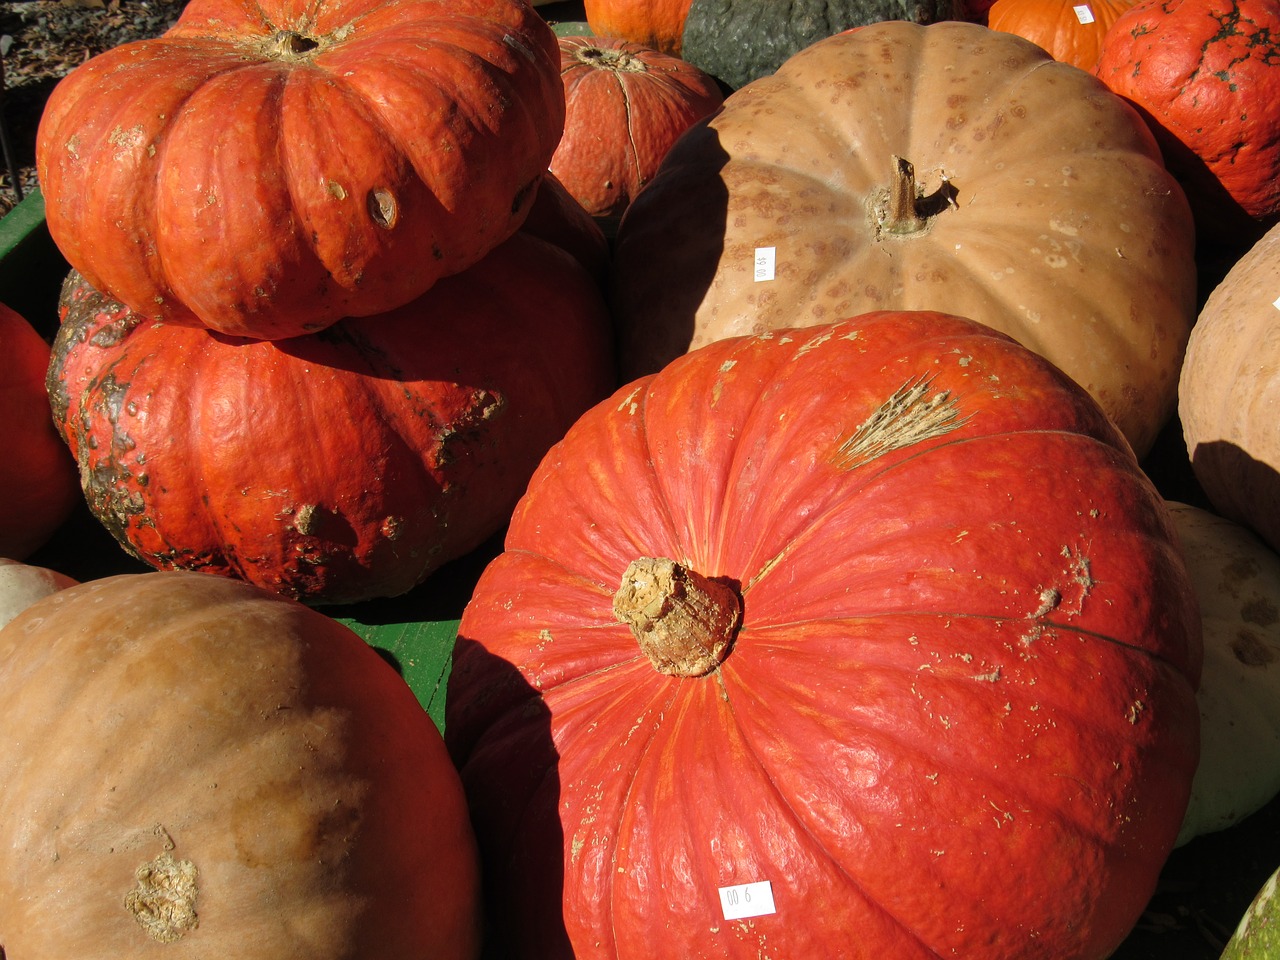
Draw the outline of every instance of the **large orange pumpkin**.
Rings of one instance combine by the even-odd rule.
[[[445,563],[473,549],[502,527],[540,458],[580,414],[615,386],[609,319],[599,285],[571,255],[521,231],[472,268],[441,281],[411,305],[374,317],[346,320],[317,334],[283,341],[250,340],[143,319],[73,277],[64,290],[64,321],[57,337],[48,380],[56,422],[77,460],[89,508],[127,550],[153,567],[191,569],[236,576],[277,592],[314,603],[350,602],[405,593]]]
[[[681,953],[700,958],[1099,960],[1114,951],[1145,907],[1179,829],[1197,762],[1200,616],[1168,511],[1114,426],[1083,391],[1048,363],[983,324],[924,312],[870,314],[838,323],[722,340],[680,357],[588,411],[543,461],[513,516],[503,552],[485,570],[462,616],[448,693],[446,739],[462,773],[508,958],[644,960]]]
[[[583,0],[583,11],[592,33],[596,36],[618,38],[650,47],[673,56],[680,56],[685,22],[692,0]]]
[[[1135,0],[995,0],[987,12],[987,24],[990,28],[1022,36],[1042,47],[1056,59],[1091,72],[1097,63],[1104,37],[1111,24],[1134,4]]]
[[[145,317],[203,325],[235,335],[280,338],[313,332],[344,317],[376,314],[406,304],[442,278],[476,262],[519,227],[563,129],[563,98],[555,37],[547,23],[523,0],[321,0],[303,5],[281,0],[192,0],[175,26],[162,37],[126,44],[92,59],[62,80],[49,100],[38,131],[37,161],[50,232],[70,264],[97,286]]]
[[[219,957],[251,960],[472,960],[479,954],[479,866],[462,790],[435,725],[396,671],[349,629],[314,611],[240,582],[196,573],[145,573],[108,577],[61,590],[31,605],[0,631],[0,698],[5,704],[0,770],[0,954],[12,960],[208,960]]]
[[[728,96],[722,110],[684,135],[622,218],[615,247],[612,305],[619,331],[624,376],[653,372],[682,352],[725,336],[832,320],[872,309],[940,309],[983,320],[1053,361],[1089,391],[1118,423],[1139,454],[1146,451],[1173,410],[1181,358],[1197,305],[1193,226],[1186,199],[1166,169],[1151,133],[1135,111],[1098,81],[1019,37],[968,23],[885,22],[822,40],[793,57],[779,70]]]

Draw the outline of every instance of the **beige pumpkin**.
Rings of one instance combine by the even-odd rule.
[[[1180,377],[1178,406],[1183,434],[1195,476],[1216,511],[1250,527],[1275,549],[1280,547],[1280,362],[1280,228],[1272,228],[1234,264],[1209,295],[1190,336]]]
[[[27,607],[46,596],[76,583],[74,579],[56,571],[40,566],[28,564],[0,556],[0,628],[6,624]]]
[[[69,587],[37,601],[0,630],[0,697],[5,713],[0,746],[0,955],[10,960],[466,960],[478,954],[476,853],[460,785],[437,729],[395,670],[346,627],[305,606],[238,581],[207,574],[168,572],[120,575]]]
[[[1178,844],[1230,827],[1269,803],[1280,791],[1280,557],[1243,526],[1196,506],[1170,501],[1170,508],[1200,605],[1203,624],[1204,663],[1197,698],[1201,716],[1201,754]]]
[[[1055,363],[1093,394],[1141,455],[1173,412],[1178,371],[1196,306],[1192,222],[1186,198],[1166,171],[1151,133],[1132,107],[1084,72],[1056,61],[1028,40],[970,23],[946,22],[924,26],[900,21],[874,24],[820,41],[789,59],[777,72],[733,93],[718,113],[685,134],[623,217],[616,240],[612,297],[627,377],[654,371],[683,352],[723,337],[833,321],[874,310],[936,310],[962,315],[999,329]]]

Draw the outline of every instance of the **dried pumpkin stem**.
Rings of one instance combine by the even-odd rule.
[[[914,165],[903,157],[893,156],[893,171],[888,188],[882,190],[872,198],[871,207],[877,233],[905,236],[923,232],[932,219],[948,207],[955,206],[958,192],[950,180],[943,176],[939,188],[931,194],[925,196],[916,181]]]
[[[640,647],[657,670],[670,676],[697,677],[713,671],[727,656],[741,622],[742,602],[738,592],[728,584],[708,578],[669,559],[644,557],[630,563],[614,598],[613,611],[618,620],[628,624]]]

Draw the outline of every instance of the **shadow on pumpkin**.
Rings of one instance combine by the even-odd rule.
[[[446,704],[445,740],[464,785],[481,856],[486,921],[483,960],[511,960],[516,957],[535,957],[539,960],[570,960],[574,955],[563,920],[565,839],[560,819],[559,755],[552,739],[550,714],[541,697],[513,664],[489,652],[481,643],[460,635],[455,644]]]
[[[609,296],[615,319],[635,316],[635,322],[617,322],[618,369],[623,384],[662,369],[667,363],[688,352],[694,335],[695,316],[714,280],[724,251],[729,191],[720,175],[729,158],[716,136],[715,153],[704,143],[702,130],[715,115],[688,129],[667,154],[654,179],[642,189],[624,213],[615,238]],[[651,252],[671,247],[681,251],[680,275],[662,278],[661,289],[655,289],[645,268]],[[678,173],[681,184],[674,198],[661,184],[664,169],[681,167],[686,145],[696,139],[693,166]],[[643,305],[643,311],[617,309],[621,300]],[[626,263],[637,265],[634,277]]]
[[[1225,441],[1211,441],[1198,444],[1192,454],[1193,467],[1203,486],[1215,512],[1252,530],[1274,549],[1280,550],[1280,473],[1271,465],[1256,459],[1235,444]]]

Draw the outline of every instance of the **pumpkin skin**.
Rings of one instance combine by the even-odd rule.
[[[1270,0],[1155,0],[1138,4],[1115,21],[1106,34],[1095,72],[1109,87],[1141,108],[1162,146],[1169,169],[1179,178],[1190,200],[1206,242],[1247,249],[1280,213],[1280,64],[1276,63],[1274,38],[1280,33],[1280,5]]]
[[[685,21],[692,0],[583,0],[584,15],[592,33],[600,38],[618,38],[645,46],[676,57],[681,55]]]
[[[1134,5],[1135,0],[1056,0],[996,0],[987,11],[987,25],[992,29],[1019,35],[1042,47],[1056,59],[1091,72],[1097,63],[1106,31],[1117,18]]]
[[[1200,508],[1176,501],[1169,504],[1201,610],[1204,661],[1197,698],[1200,707],[1201,752],[1187,809],[1177,842],[1180,846],[1196,837],[1226,829],[1265,806],[1280,792],[1280,674],[1275,667],[1280,661],[1280,557],[1243,526]]]
[[[624,216],[616,236],[611,297],[624,380],[655,371],[675,356],[719,338],[816,323],[877,309],[939,309],[987,322],[1058,365],[1100,402],[1142,456],[1173,411],[1183,350],[1196,310],[1194,231],[1186,199],[1165,169],[1151,134],[1133,110],[1089,75],[1054,60],[1028,41],[967,22],[930,24],[880,23],[822,41],[792,58],[780,71],[728,97],[721,112],[689,129]],[[913,223],[890,213],[894,189],[905,186],[897,157],[918,172]],[[775,250],[775,278],[755,281],[757,250]]]
[[[519,227],[563,129],[563,99],[554,34],[544,20],[521,0],[423,0],[414,3],[321,0],[303,7],[282,1],[194,0],[165,36],[124,45],[90,60],[61,81],[47,104],[38,132],[37,163],[50,233],[69,263],[97,287],[145,316],[272,340],[316,331],[344,317],[375,315],[411,302],[439,279],[474,264]]]
[[[158,569],[193,569],[237,577],[309,603],[344,603],[405,593],[444,563],[472,550],[502,527],[539,459],[577,417],[616,385],[607,310],[597,282],[566,252],[521,232],[466,272],[444,279],[410,306],[372,318],[350,319],[312,336],[285,341],[256,341],[142,319],[72,276],[63,291],[65,319],[56,339],[48,383],[56,423],[77,461],[90,510],[132,555]]]
[[[649,958],[678,942],[689,957],[982,958],[1104,958],[1122,940],[1146,904],[1181,821],[1198,752],[1199,615],[1166,508],[1115,429],[1091,399],[1051,365],[989,328],[961,318],[923,313],[874,313],[835,324],[722,340],[677,359],[585,413],[541,464],[514,514],[502,552],[484,571],[461,619],[446,709],[446,740],[462,775],[487,872],[487,895],[512,926],[507,957]],[[613,609],[630,564],[639,557],[669,558],[741,599],[740,625],[721,661],[700,677],[660,673]],[[723,918],[719,887],[769,880],[777,914],[731,923]]]
[[[666,152],[684,131],[719,107],[724,98],[715,80],[685,61],[632,42],[610,38],[571,36],[559,38],[566,105],[565,132],[551,160],[550,170],[589,213],[608,222],[616,222],[636,194],[652,178]]]
[[[1275,322],[1275,275],[1280,266],[1280,226],[1275,226],[1235,263],[1208,296],[1190,336],[1179,384],[1178,410],[1184,439],[1194,474],[1215,512],[1251,528],[1273,549],[1280,550],[1280,447],[1273,411],[1280,402],[1280,335]]]
[[[58,590],[74,585],[77,581],[55,570],[6,558],[0,556],[0,628],[6,624],[34,602]]]
[[[4,409],[4,426],[0,433],[9,452],[0,468],[0,481],[6,494],[0,499],[0,557],[23,561],[36,551],[68,517],[81,498],[74,459],[70,458],[53,425],[44,388],[44,378],[50,356],[50,346],[24,316],[0,303],[0,409]]]
[[[478,883],[476,848],[460,785],[435,726],[393,668],[349,630],[322,614],[240,582],[193,572],[125,574],[69,587],[34,604],[0,631],[0,691],[7,717],[0,752],[0,945],[10,958],[94,957],[109,960],[241,958],[380,958],[462,960],[478,956]],[[187,911],[155,909],[157,923],[146,926],[146,868],[163,878],[182,875],[182,864],[194,865],[194,926],[183,926]]]
[[[954,0],[805,0],[782,4],[764,0],[693,0],[686,18],[681,56],[735,90],[778,69],[792,55],[826,37],[863,25],[892,20],[923,24],[952,19],[962,14],[962,5]]]

